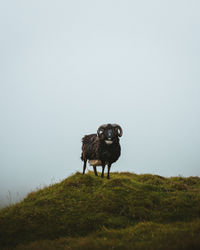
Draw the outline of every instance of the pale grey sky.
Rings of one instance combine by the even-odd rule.
[[[60,180],[77,171],[82,171],[82,163],[80,159],[81,147],[81,139],[83,135],[96,132],[99,125],[110,122],[120,124],[125,132],[121,139],[122,155],[118,162],[112,165],[111,171],[129,171],[137,173],[150,173],[166,176],[183,175],[181,176],[200,175],[200,75],[199,71],[200,61],[200,2],[192,0],[144,1],[103,1],[51,1],[47,0],[23,1],[8,1],[0,2],[0,117],[0,200],[9,192],[23,194],[40,186]]]

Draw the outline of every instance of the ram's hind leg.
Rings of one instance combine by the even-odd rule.
[[[93,166],[94,172],[96,176],[98,176],[96,168],[96,166]]]
[[[84,159],[83,172],[84,175],[86,168],[87,159]]]

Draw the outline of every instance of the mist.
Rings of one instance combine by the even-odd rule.
[[[122,151],[120,159],[112,166],[111,171],[125,171],[156,174],[164,176],[200,176],[200,113],[200,79],[199,68],[200,62],[199,1],[72,1],[23,1],[5,1],[0,4],[0,26],[1,30],[0,45],[0,112],[1,116],[0,129],[0,203],[13,202],[22,198],[30,191],[59,181],[78,171],[82,171],[81,152],[81,138],[86,134],[95,133],[101,124],[110,123],[118,123],[123,129],[124,133],[120,140]]]

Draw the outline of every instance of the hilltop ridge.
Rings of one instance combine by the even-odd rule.
[[[1,246],[8,249],[111,249],[166,249],[166,243],[169,249],[200,249],[200,177],[175,177],[167,178],[157,175],[145,174],[139,175],[127,172],[117,173],[112,173],[110,180],[104,179],[97,177],[91,172],[85,175],[78,172],[60,182],[34,192],[29,193],[23,201],[0,210],[0,238]]]

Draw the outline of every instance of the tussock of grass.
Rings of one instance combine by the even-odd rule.
[[[78,249],[82,250],[103,249],[119,249],[123,250],[136,249],[146,249],[150,250],[169,249],[199,249],[200,243],[199,233],[200,231],[200,220],[190,223],[181,222],[177,223],[165,224],[161,224],[153,222],[139,222],[137,225],[125,228],[126,229],[112,229],[102,228],[102,230],[84,237],[78,237],[74,238],[70,237],[64,237],[59,239],[53,240],[43,240],[32,242],[29,245],[21,244],[17,247],[17,250],[35,250],[42,249],[46,250],[55,249]]]
[[[196,177],[187,177],[189,178],[177,177],[165,178],[160,176],[147,174],[143,175],[138,175],[125,172],[123,173],[113,173],[110,180],[100,178],[89,172],[86,176],[78,173],[69,177],[61,182],[31,193],[21,202],[15,205],[5,208],[0,211],[0,241],[2,246],[10,248],[17,246],[17,249],[132,249],[166,249],[166,244],[169,244],[170,249],[194,249],[198,246],[200,248],[200,202],[200,178]]]

